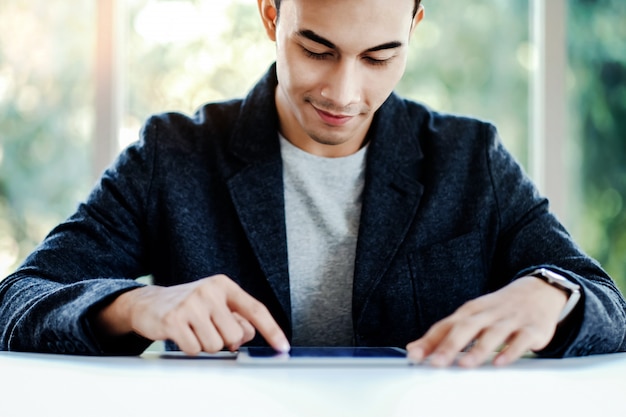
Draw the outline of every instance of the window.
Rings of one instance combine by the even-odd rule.
[[[407,71],[397,90],[406,96],[425,103],[436,110],[474,116],[495,123],[505,144],[524,166],[528,166],[528,126],[529,74],[531,62],[531,50],[529,30],[529,1],[471,1],[455,2],[452,8],[450,3],[424,0],[426,15],[423,23],[419,26],[412,42]]]
[[[90,171],[91,136],[94,118],[94,85],[91,77],[94,36],[93,24],[95,11],[94,2],[69,2],[62,0],[30,0],[0,2],[0,125],[0,276],[5,277],[60,219],[72,211],[77,201],[84,197],[93,181]]]
[[[600,262],[618,282],[622,292],[626,292],[626,27],[626,2],[619,0],[570,0],[567,17],[568,27],[568,51],[569,61],[567,99],[568,97],[571,144],[568,149],[568,157],[572,188],[571,206],[575,208],[571,230],[581,246]]]

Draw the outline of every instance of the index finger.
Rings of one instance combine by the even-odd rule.
[[[420,338],[408,344],[406,348],[409,354],[409,357],[417,362],[422,362],[427,357],[431,355],[448,333],[451,326],[448,322],[440,321],[434,325]]]
[[[287,352],[291,349],[287,338],[266,307],[260,302],[247,293],[233,282],[227,292],[227,304],[230,310],[239,314],[253,325],[265,339],[271,347],[280,352]]]

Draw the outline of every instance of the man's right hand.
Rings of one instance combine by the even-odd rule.
[[[100,312],[97,317],[97,323],[105,333],[115,336],[119,336],[134,332],[150,340],[172,340],[185,354],[194,355],[202,351],[213,353],[225,348],[234,351],[254,337],[256,329],[275,350],[285,352],[290,348],[288,340],[265,306],[247,293],[226,275],[217,275],[189,283],[170,287],[148,286],[135,289],[122,294]]]

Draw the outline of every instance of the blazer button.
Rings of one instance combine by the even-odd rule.
[[[73,353],[76,351],[75,347],[73,343],[69,341],[67,341],[64,343],[65,351],[68,353]]]
[[[74,342],[74,346],[79,353],[85,353],[87,352],[87,348],[81,341],[77,340]]]

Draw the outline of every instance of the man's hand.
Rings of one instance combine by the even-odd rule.
[[[566,293],[535,277],[523,277],[495,292],[468,302],[451,315],[433,325],[423,337],[407,345],[408,357],[417,362],[421,362],[429,356],[431,365],[443,367],[452,364],[459,353],[471,344],[471,348],[457,361],[459,365],[465,367],[475,367],[485,362],[492,353],[502,346],[505,346],[495,357],[493,361],[494,365],[505,365],[513,362],[529,350],[539,350],[548,345],[555,333],[559,315],[567,300]]]
[[[97,324],[107,333],[113,336],[127,334],[133,331],[149,340],[171,340],[177,344],[183,352],[193,356],[202,351],[212,353],[219,351],[225,347],[232,351],[254,338],[256,328],[269,344],[278,351],[289,351],[288,340],[265,306],[248,294],[229,278],[223,275],[217,275],[193,282],[170,287],[148,286],[135,289],[122,294],[102,310],[97,317]]]

